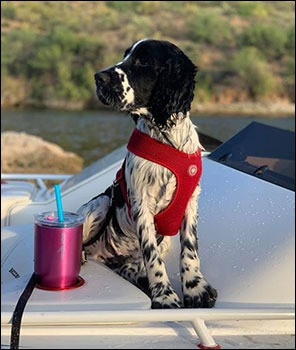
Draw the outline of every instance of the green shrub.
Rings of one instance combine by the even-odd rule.
[[[102,31],[112,29],[117,29],[121,27],[123,25],[122,20],[122,15],[119,11],[113,10],[113,9],[109,7],[105,7],[98,12],[100,13],[95,13],[95,15],[93,18],[91,23],[89,23],[90,28],[92,27],[91,33],[92,32],[96,32],[100,33]]]
[[[251,96],[255,98],[269,95],[273,93],[275,89],[276,85],[276,81],[274,77],[270,71],[268,66],[266,62],[260,53],[256,48],[248,47],[243,49],[234,55],[232,62],[232,69],[240,76],[242,80],[249,92]]]
[[[106,4],[109,7],[115,9],[119,11],[129,11],[134,10],[140,5],[141,1],[107,1]]]
[[[201,71],[203,72],[198,72],[197,77],[197,81],[195,91],[195,95],[197,99],[198,102],[206,102],[210,100],[212,96],[213,90],[213,83],[214,85],[212,73],[208,71]]]
[[[52,44],[39,47],[35,54],[28,63],[29,67],[29,76],[36,74],[41,75],[46,72],[55,75],[57,71],[56,69],[59,61],[63,60],[64,62],[65,57],[63,57],[63,52],[60,46],[57,44],[52,43]]]
[[[76,85],[80,88],[79,89],[80,98],[89,98],[93,95],[94,85],[94,78],[93,78],[95,71],[95,67],[90,63],[88,62],[83,65],[78,68],[80,69],[75,70],[72,75]]]
[[[151,22],[150,18],[145,16],[134,16],[130,21],[127,26],[127,29],[129,29],[131,33],[137,34],[136,35],[136,39],[140,39],[144,37],[148,37],[152,36],[153,30],[153,25]]]
[[[287,76],[293,79],[296,79],[294,78],[295,76],[295,58],[293,57],[288,56],[286,62],[287,72]]]
[[[28,61],[34,49],[35,41],[36,43],[37,34],[30,30],[20,30],[17,29],[9,31],[2,39],[1,42],[1,61],[7,72],[13,76],[24,75],[26,76],[28,73]]]
[[[81,35],[75,33],[65,26],[56,26],[53,30],[42,35],[38,35],[30,31],[23,31],[15,30],[6,34],[2,41],[2,71],[6,74],[17,76],[21,75],[32,81],[30,85],[32,90],[33,97],[42,100],[49,96],[53,98],[58,97],[73,99],[82,98],[89,98],[93,93],[93,75],[102,57],[102,44],[97,40]]]
[[[124,49],[135,41],[144,37],[169,40],[177,44],[197,64],[207,71],[198,73],[197,82],[197,96],[200,101],[208,101],[216,90],[215,85],[224,86],[228,84],[223,78],[217,79],[219,72],[227,71],[229,56],[240,49],[246,56],[237,52],[234,68],[238,76],[229,85],[243,82],[254,97],[269,94],[275,86],[275,79],[270,72],[266,60],[272,62],[279,82],[288,79],[291,86],[295,80],[295,40],[294,3],[282,1],[269,2],[253,1],[123,1],[87,1],[83,2],[49,1],[2,1],[1,6],[2,11],[1,66],[5,88],[12,97],[16,94],[12,86],[17,86],[17,80],[24,82],[22,86],[28,86],[28,99],[33,97],[42,103],[47,97],[64,99],[88,99],[93,93],[93,74],[100,69],[121,60]],[[259,49],[252,52],[250,46]],[[6,85],[9,80],[15,84]],[[262,52],[263,56],[259,55],[258,51]],[[245,64],[246,59],[250,66]]]
[[[160,4],[162,9],[167,11],[180,13],[184,7],[188,6],[188,2],[189,1],[183,2],[185,1],[159,1]],[[189,3],[193,5],[197,2],[189,2]]]
[[[292,25],[287,32],[286,45],[285,45],[288,52],[291,56],[294,56],[295,54],[295,25]]]
[[[137,12],[138,13],[142,15],[152,15],[161,9],[161,1],[140,1],[136,8]]]
[[[3,17],[4,18],[11,19],[15,19],[17,16],[17,12],[15,6],[11,2],[5,1],[6,2],[1,2],[1,14]]]
[[[264,17],[268,15],[268,11],[266,6],[267,5],[259,1],[236,1],[238,2],[234,2],[234,4],[237,8],[237,12],[239,15],[248,17],[249,16],[255,16]]]
[[[219,46],[228,46],[233,36],[231,30],[231,28],[229,24],[221,15],[213,13],[213,12],[201,9],[198,9],[197,11],[189,21],[187,27],[187,33],[189,38],[195,42],[212,44]]]
[[[241,36],[240,42],[242,46],[254,46],[260,50],[268,57],[274,58],[278,58],[285,53],[286,37],[286,33],[281,27],[273,25],[267,25],[255,24],[247,29]]]

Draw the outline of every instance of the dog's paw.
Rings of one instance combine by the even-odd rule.
[[[177,299],[171,300],[169,300],[165,298],[166,299],[158,300],[153,300],[151,306],[152,309],[171,309],[180,308],[182,307],[181,302],[181,301]]]
[[[182,305],[180,300],[178,296],[170,286],[168,286],[161,292],[163,293],[158,293],[156,297],[152,297],[152,304],[151,308],[154,309],[167,309],[180,308]]]
[[[184,307],[187,308],[210,308],[214,307],[217,297],[217,292],[215,288],[211,287],[211,286],[208,282],[203,279],[202,278],[196,287],[189,289],[187,288],[185,293],[184,291]]]

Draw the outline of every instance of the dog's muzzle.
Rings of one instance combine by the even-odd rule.
[[[123,90],[121,82],[116,72],[110,70],[106,70],[97,73],[96,72],[94,76],[96,85],[96,92],[97,96],[102,103],[109,106],[120,109],[123,95]]]

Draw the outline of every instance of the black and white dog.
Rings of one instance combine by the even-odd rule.
[[[158,234],[154,222],[154,216],[168,206],[176,188],[176,179],[173,173],[165,167],[142,158],[128,151],[126,156],[125,177],[130,209],[122,197],[119,186],[111,186],[105,192],[92,199],[77,211],[85,217],[83,237],[86,254],[97,259],[146,292],[152,300],[152,308],[205,307],[213,307],[217,297],[217,292],[205,279],[200,270],[200,261],[198,255],[197,230],[197,209],[200,186],[197,186],[187,205],[179,232],[181,246],[180,265],[183,299],[182,303],[170,284],[163,259],[164,254],[169,251],[171,237]],[[121,111],[129,111],[136,124],[136,128],[153,138],[186,153],[193,153],[201,147],[196,129],[190,119],[189,114],[195,83],[196,67],[184,53],[171,42],[145,39],[133,44],[125,53],[123,60],[110,68],[95,74],[97,96],[103,103]],[[113,192],[113,208],[110,212],[110,198]]]

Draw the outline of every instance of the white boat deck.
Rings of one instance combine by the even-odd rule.
[[[150,310],[150,301],[145,294],[98,263],[91,261],[81,268],[81,276],[85,278],[86,284],[77,289],[60,292],[50,292],[35,289],[26,307],[22,322],[21,347],[34,348],[169,348],[195,349],[198,343],[197,332],[204,344],[214,341],[203,325],[205,320],[216,342],[226,349],[236,348],[271,348],[286,349],[295,348],[294,337],[295,273],[295,193],[209,160],[205,156],[203,164],[202,190],[199,203],[199,222],[198,227],[201,270],[209,281],[219,292],[218,300],[215,309]],[[6,221],[14,225],[2,229],[1,283],[2,287],[2,348],[9,348],[10,319],[17,300],[33,271],[33,214],[39,211],[53,210],[56,202],[50,196],[45,201],[16,203],[10,207]],[[64,207],[66,211],[75,211],[80,205],[105,189],[112,181],[122,161],[119,154],[118,160],[100,172],[78,180],[72,179],[62,191]],[[181,295],[180,284],[180,275],[178,271],[179,236],[172,238],[172,249],[166,260],[169,277],[177,293]],[[16,279],[10,271],[12,267],[20,277]]]

